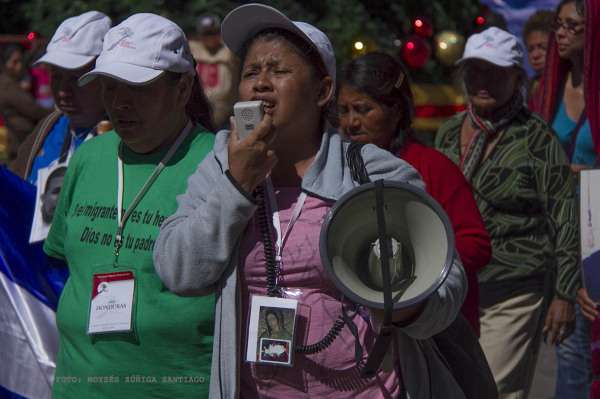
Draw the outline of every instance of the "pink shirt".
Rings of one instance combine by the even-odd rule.
[[[318,398],[392,398],[398,395],[397,373],[379,374],[376,378],[364,379],[360,377],[360,369],[356,369],[354,344],[355,340],[346,326],[330,347],[315,355],[294,354],[293,367],[277,366],[245,362],[250,300],[251,295],[267,296],[266,283],[265,260],[257,215],[255,215],[248,225],[243,235],[239,256],[239,269],[242,292],[241,398],[275,398],[279,399]],[[340,293],[328,278],[322,266],[319,251],[319,237],[324,218],[333,204],[308,195],[299,217],[293,225],[282,251],[283,265],[279,286],[285,288],[287,292],[299,292],[290,298],[299,299],[294,337],[296,343],[313,344],[319,341],[329,332],[335,321],[341,314]],[[301,191],[298,187],[275,188],[281,223],[282,235],[286,229]],[[358,328],[359,338],[363,348],[363,366],[377,336],[368,321],[369,313],[364,310],[353,319]],[[346,300],[345,307],[348,314],[353,314],[354,306]],[[272,242],[276,243],[275,232],[272,228]]]
[[[34,68],[30,70],[30,74],[32,77],[32,83],[34,88],[36,101],[43,106],[48,107],[52,107],[54,102],[52,95],[50,84],[50,74],[48,70],[41,68]]]

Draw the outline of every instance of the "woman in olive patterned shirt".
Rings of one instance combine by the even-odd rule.
[[[503,398],[527,397],[535,367],[541,334],[556,346],[574,331],[574,298],[581,282],[578,266],[578,218],[576,194],[568,160],[555,133],[542,118],[525,107],[522,96],[525,77],[523,66],[523,51],[516,37],[495,27],[469,37],[460,65],[468,102],[467,111],[452,117],[442,125],[435,139],[435,146],[459,165],[470,182],[492,244],[493,253],[491,263],[479,272],[480,295],[481,343]],[[551,286],[554,292],[544,300],[544,292],[548,293]]]

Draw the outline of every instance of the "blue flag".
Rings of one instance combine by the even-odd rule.
[[[0,165],[0,360],[0,398],[50,398],[59,341],[55,321],[55,313],[61,291],[68,276],[68,269],[54,269],[47,267],[41,242],[30,246],[29,238],[35,205],[36,188]]]

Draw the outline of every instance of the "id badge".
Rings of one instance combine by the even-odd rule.
[[[266,363],[272,365],[293,366],[294,344],[294,333],[298,301],[294,299],[254,296],[251,299],[246,362]]]
[[[92,278],[87,332],[92,338],[92,343],[101,339],[114,340],[137,341],[137,336],[135,331],[136,281],[135,269],[121,266],[117,268],[110,265],[102,267],[95,268]]]

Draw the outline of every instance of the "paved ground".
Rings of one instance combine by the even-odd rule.
[[[529,394],[529,399],[553,399],[554,395],[556,380],[556,368],[557,370],[555,351],[554,347],[546,344],[542,343],[530,395]]]

